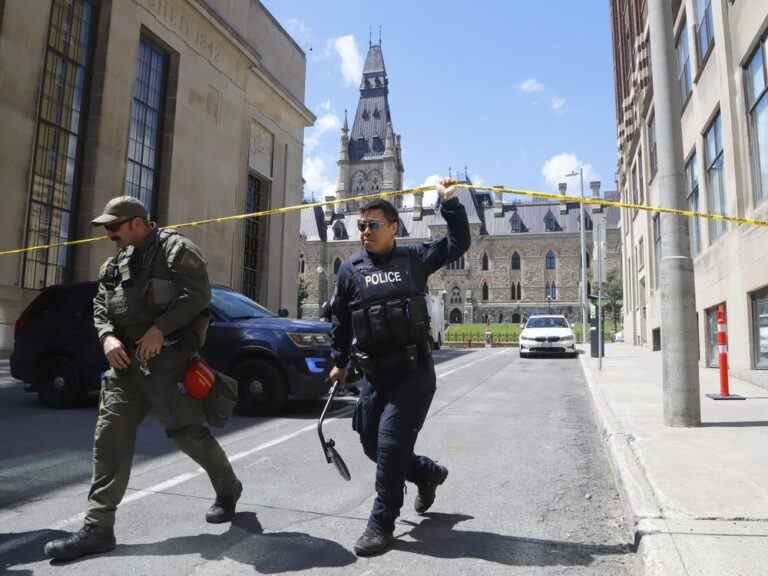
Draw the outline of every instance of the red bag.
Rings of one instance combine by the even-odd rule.
[[[214,372],[206,362],[201,357],[197,357],[192,360],[188,369],[184,377],[184,386],[188,394],[193,398],[202,400],[206,398],[213,387],[216,378]]]

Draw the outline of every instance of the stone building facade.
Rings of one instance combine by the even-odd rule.
[[[518,322],[532,313],[563,313],[573,319],[579,317],[580,256],[579,205],[553,202],[513,203],[505,200],[502,193],[472,187],[459,189],[459,198],[468,211],[473,244],[464,256],[431,276],[428,289],[435,294],[444,294],[446,321],[451,323]],[[360,88],[360,97],[351,135],[346,120],[341,131],[337,198],[343,198],[368,193],[402,190],[403,168],[400,139],[394,132],[387,95],[389,87],[380,44],[369,47]],[[347,204],[302,210],[300,232],[299,275],[307,293],[301,311],[308,317],[317,316],[320,307],[334,291],[336,273],[342,261],[359,250],[358,208],[351,200]],[[433,241],[446,235],[446,225],[436,206],[424,206],[420,195],[416,195],[406,209],[396,196],[401,215],[397,243],[404,245]],[[606,271],[619,268],[618,211],[609,208],[606,213],[608,223]],[[592,251],[592,208],[585,209],[589,267]],[[599,183],[592,183],[592,194],[599,194]],[[466,174],[459,181],[472,185]]]
[[[675,54],[683,151],[679,162],[690,210],[768,220],[768,3],[761,0],[671,0],[674,23]],[[690,253],[693,260],[700,360],[701,366],[718,366],[716,314],[719,305],[726,305],[730,370],[739,377],[768,387],[768,228],[743,226],[711,221],[689,220]],[[648,40],[650,32],[645,0],[611,0],[619,147],[619,190],[623,200],[659,205],[660,195],[657,173],[654,96]],[[624,210],[621,217],[624,289],[625,338],[637,344],[657,348],[661,347],[661,286],[659,275],[662,239],[658,216],[646,212]]]
[[[89,223],[111,197],[127,193],[141,198],[149,207],[152,219],[163,225],[299,203],[302,196],[303,131],[316,119],[304,104],[306,59],[300,48],[258,0],[36,0],[32,2],[0,2],[0,187],[3,191],[3,208],[0,212],[0,245],[2,249],[59,242],[94,235]],[[282,306],[294,312],[296,304],[299,219],[294,213],[265,220],[198,227],[185,232],[199,244],[208,260],[212,281],[240,289],[274,310]],[[115,250],[107,241],[77,247],[54,248],[25,255],[0,257],[0,354],[12,347],[13,324],[24,306],[46,286],[94,278],[102,261]]]

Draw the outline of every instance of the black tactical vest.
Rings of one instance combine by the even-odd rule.
[[[374,356],[395,352],[402,347],[411,345],[426,346],[429,320],[425,298],[426,288],[426,279],[421,266],[406,248],[395,247],[390,260],[384,264],[375,264],[365,250],[352,257],[352,279],[356,286],[357,298],[350,302],[354,344],[360,350]]]

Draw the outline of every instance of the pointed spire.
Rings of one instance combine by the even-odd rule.
[[[381,48],[382,44],[382,27],[380,24],[379,29],[379,40],[378,44]]]
[[[345,136],[347,135],[349,131],[347,114],[347,110],[345,107],[344,116],[344,123],[342,128],[342,132]]]

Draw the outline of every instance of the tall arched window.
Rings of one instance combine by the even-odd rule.
[[[511,300],[520,300],[521,298],[521,286],[520,282],[513,282],[511,288]]]
[[[461,324],[463,320],[463,316],[461,310],[459,309],[453,309],[450,314],[450,323],[455,324]]]
[[[590,260],[591,262],[590,253],[587,251],[585,251],[585,255],[586,267],[588,269],[590,269]]]
[[[306,266],[305,259],[303,254],[299,254],[299,274],[304,274],[305,272]]]
[[[518,252],[514,252],[511,259],[511,270],[520,270],[521,268],[521,261]]]
[[[557,220],[550,209],[545,216],[544,220],[545,226],[545,231],[550,232],[559,231],[560,227]]]
[[[447,268],[449,270],[463,270],[465,267],[465,261],[463,255],[458,258],[448,263]]]
[[[335,274],[337,274],[342,263],[341,259],[337,257],[334,261],[333,268],[334,275]]]
[[[482,300],[484,301],[488,301],[489,297],[489,289],[487,283],[484,281],[482,285]]]
[[[522,299],[521,284],[519,281],[517,284],[517,300],[521,300]]]
[[[460,289],[458,287],[454,287],[451,292],[450,301],[450,303],[460,303],[462,302],[462,298]]]
[[[548,281],[546,284],[546,299],[557,300],[557,295],[556,286],[554,281],[550,282]]]
[[[482,259],[482,270],[485,271],[489,270],[489,261],[487,253],[484,253]]]
[[[551,250],[549,250],[546,255],[546,270],[556,270],[556,258],[555,253]]]

